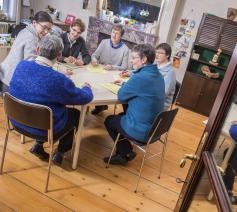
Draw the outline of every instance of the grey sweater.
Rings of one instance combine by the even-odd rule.
[[[0,78],[2,82],[8,86],[9,86],[10,81],[15,70],[16,66],[20,61],[25,60],[31,60],[35,58],[36,53],[36,49],[39,39],[39,38],[35,29],[32,25],[29,25],[19,33],[15,41],[14,42],[12,47],[8,55],[5,59],[0,65]]]
[[[103,64],[108,65],[108,64],[113,66],[113,69],[124,70],[126,70],[128,67],[129,51],[128,47],[124,44],[119,48],[112,48],[110,44],[110,39],[106,39],[102,40],[95,52],[92,55],[92,60],[96,60],[100,63]]]

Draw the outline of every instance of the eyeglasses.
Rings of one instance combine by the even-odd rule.
[[[73,32],[78,33],[76,34],[81,34],[81,31],[77,31],[76,29],[72,28],[71,28]]]
[[[51,32],[52,29],[45,25],[43,25],[39,22],[37,22],[42,28],[44,31]]]
[[[156,51],[156,54],[165,54],[167,53],[163,52]]]
[[[138,56],[134,56],[133,55],[132,60],[139,59],[141,58]]]

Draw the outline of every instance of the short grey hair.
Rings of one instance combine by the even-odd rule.
[[[48,34],[48,35],[43,37],[40,41],[38,45],[38,46],[40,50],[39,56],[45,57],[46,58],[50,60],[54,60],[62,51],[64,47],[63,44],[62,39],[59,37],[55,35],[52,35]]]

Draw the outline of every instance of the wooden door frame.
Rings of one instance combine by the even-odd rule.
[[[216,202],[218,210],[223,212],[228,211],[226,212],[232,211],[232,208],[230,200],[224,184],[221,176],[220,173],[217,168],[217,165],[213,156],[209,151],[205,151],[202,155],[202,159],[204,163],[205,167],[211,187],[212,190],[215,197]]]
[[[204,144],[203,143],[202,152],[207,151],[211,151],[214,147],[216,142],[215,142],[218,136],[218,133],[227,114],[230,107],[232,97],[236,89],[237,85],[237,44],[232,56],[224,78],[209,117],[209,119],[203,135],[207,133],[208,135]],[[192,173],[188,173],[185,181],[188,182],[183,185],[177,204],[174,211],[187,211],[188,208],[195,190],[198,184],[198,181],[201,176],[202,172],[204,168],[204,164],[203,160],[198,160],[195,165],[193,162],[190,168],[191,171],[192,166],[196,166]],[[190,178],[189,174],[193,174]]]

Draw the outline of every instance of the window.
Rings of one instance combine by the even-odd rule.
[[[0,10],[4,9],[3,8],[3,0],[0,0]]]

